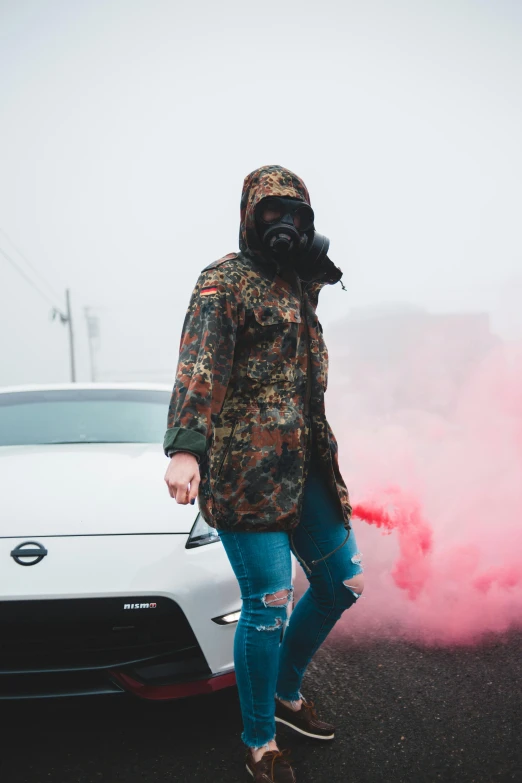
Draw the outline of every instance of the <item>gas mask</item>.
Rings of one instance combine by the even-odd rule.
[[[307,281],[321,277],[328,265],[334,266],[327,256],[329,245],[329,239],[317,233],[314,227],[314,213],[311,207],[302,201],[285,197],[266,197],[260,201],[256,208],[255,218],[258,234],[266,254],[282,266],[293,266],[301,279]]]

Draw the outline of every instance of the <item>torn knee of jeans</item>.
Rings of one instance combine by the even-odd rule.
[[[352,556],[351,561],[353,564],[361,566],[362,564],[362,555],[359,551]]]
[[[362,574],[358,574],[350,579],[343,581],[344,586],[352,593],[356,600],[360,598],[362,594],[364,587],[364,580]]]
[[[281,617],[276,617],[274,623],[270,625],[266,626],[257,626],[255,630],[262,631],[276,631],[282,628],[285,622]]]
[[[265,594],[262,599],[263,603],[265,607],[288,607],[293,597],[293,587],[279,590],[269,594]]]

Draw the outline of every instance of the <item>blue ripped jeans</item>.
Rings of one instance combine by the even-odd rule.
[[[241,589],[242,609],[234,639],[234,658],[239,695],[244,727],[242,739],[248,747],[261,748],[275,737],[275,696],[288,701],[299,700],[303,676],[311,659],[344,611],[354,603],[360,595],[345,584],[362,572],[353,530],[345,545],[327,559],[313,565],[307,576],[310,586],[295,606],[281,642],[281,634],[287,620],[287,606],[292,601],[290,535],[285,532],[248,532],[220,531],[220,536]],[[293,535],[294,550],[308,565],[341,545],[346,536],[338,503],[325,481],[317,461],[313,458],[305,487],[301,519]]]

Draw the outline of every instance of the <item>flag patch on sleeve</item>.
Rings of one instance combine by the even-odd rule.
[[[211,295],[217,293],[218,289],[217,286],[209,286],[201,289],[200,294],[202,296],[206,296]]]

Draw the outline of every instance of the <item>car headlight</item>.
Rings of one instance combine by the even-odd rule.
[[[220,541],[219,535],[216,529],[213,528],[208,525],[199,512],[196,519],[196,520],[187,540],[186,548],[193,548]]]
[[[239,610],[234,612],[226,614],[219,617],[213,618],[212,619],[216,624],[223,625],[229,625],[238,622],[241,614],[241,610]]]

